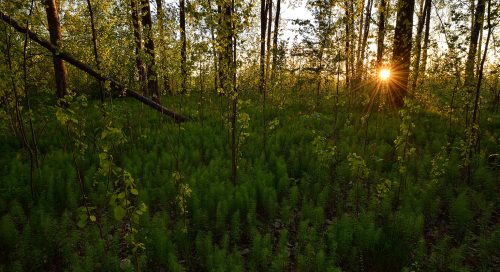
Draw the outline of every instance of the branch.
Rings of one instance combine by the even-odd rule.
[[[160,112],[172,118],[177,122],[184,122],[188,120],[187,117],[166,108],[162,105],[142,95],[135,91],[129,89],[119,82],[92,69],[90,66],[83,63],[72,56],[68,53],[59,50],[58,47],[47,41],[39,37],[37,34],[22,26],[9,16],[0,11],[0,16],[2,20],[11,26],[20,33],[26,33],[29,38],[43,47],[56,54],[62,59],[97,79],[104,82],[106,81],[110,82],[111,86],[119,90],[127,95]]]

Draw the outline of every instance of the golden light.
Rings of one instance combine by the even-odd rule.
[[[381,69],[379,73],[379,77],[382,81],[386,81],[390,78],[391,72],[389,69],[383,68],[385,69]]]

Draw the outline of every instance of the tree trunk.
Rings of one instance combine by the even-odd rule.
[[[275,15],[274,32],[273,43],[273,50],[272,73],[274,79],[274,75],[276,72],[277,61],[278,45],[279,24],[280,17],[281,1],[282,0],[277,0],[276,10]]]
[[[422,34],[424,26],[425,21],[427,16],[427,10],[430,9],[431,0],[421,0],[420,11],[417,26],[417,31],[415,41],[415,55],[413,69],[413,75],[411,87],[411,90],[414,90],[416,87],[420,69],[420,60],[422,48]]]
[[[97,42],[97,37],[94,19],[94,15],[92,7],[91,2],[90,0],[87,0],[87,4],[90,18],[91,28],[92,33],[93,51],[97,69],[100,70],[100,62],[98,53]],[[101,102],[104,102],[104,98],[105,96],[103,88],[101,82],[97,82],[99,83],[99,87],[100,95]]]
[[[158,76],[158,86],[160,90],[165,90],[169,93],[171,93],[170,85],[169,81],[169,77],[164,65],[166,61],[165,54],[165,38],[164,19],[163,0],[156,0],[157,10],[158,29],[159,33],[160,41],[159,48],[160,46],[160,62],[158,65],[159,71],[162,71]]]
[[[159,101],[160,97],[157,76],[155,65],[155,51],[153,37],[151,12],[149,0],[141,0],[142,17],[142,21],[143,31],[145,43],[145,51],[148,56],[146,60],[148,90],[154,101]]]
[[[260,46],[260,75],[259,88],[259,92],[263,94],[265,90],[264,91],[265,85],[265,57],[266,39],[267,17],[267,1],[265,0],[261,0],[261,25]]]
[[[421,72],[418,74],[422,76],[420,77],[425,77],[427,65],[427,56],[429,40],[430,28],[430,22],[432,6],[432,0],[429,4],[429,8],[426,10],[425,19],[425,29],[424,40],[422,49],[422,53],[421,68]]]
[[[371,14],[373,2],[373,0],[368,0],[367,6],[366,7],[366,11],[364,24],[362,36],[361,45],[360,56],[358,60],[358,71],[359,80],[362,80],[364,72],[365,69],[363,67],[366,49],[368,37],[369,35],[369,30],[371,18]]]
[[[180,10],[180,29],[181,49],[181,53],[180,51],[181,59],[181,75],[182,79],[181,88],[181,92],[184,93],[186,92],[187,71],[186,64],[186,37],[185,16],[185,2],[184,0],[180,0],[179,2]]]
[[[399,107],[405,106],[403,100],[408,91],[408,78],[411,59],[412,37],[413,14],[415,0],[399,0],[394,38],[392,65],[392,73],[394,79],[389,82],[389,85],[394,106]]]
[[[53,44],[58,46],[58,48],[62,49],[61,36],[61,29],[58,11],[58,8],[56,0],[42,0],[45,6],[50,37],[50,42]],[[55,52],[53,55],[53,62],[55,75],[56,87],[56,94],[58,98],[63,98],[67,93],[67,72],[66,67],[62,59]]]
[[[136,67],[139,75],[139,79],[141,88],[140,88],[144,96],[148,96],[147,87],[147,75],[142,56],[143,48],[139,18],[140,14],[138,6],[138,0],[131,0],[131,13],[133,28],[135,44]]]
[[[272,11],[273,1],[269,0],[268,7],[268,24],[267,29],[268,29],[267,33],[267,37],[266,44],[267,42],[266,56],[266,60],[265,83],[266,81],[265,88],[265,93],[268,89],[268,83],[270,71],[270,64],[271,38],[272,18]]]
[[[383,58],[384,50],[385,28],[387,14],[388,10],[387,8],[388,8],[386,0],[380,0],[380,3],[378,8],[379,16],[378,26],[377,45],[377,53],[376,66],[377,70],[381,66]]]
[[[485,9],[485,0],[478,0],[474,15],[474,23],[471,29],[471,34],[469,44],[469,49],[466,63],[465,68],[465,78],[464,85],[469,86],[474,86],[474,79],[475,61],[477,50],[479,34],[481,27],[482,29],[483,20]]]
[[[346,87],[349,92],[350,88],[350,62],[351,48],[350,39],[351,35],[350,20],[351,15],[350,10],[350,2],[351,1],[347,0],[345,2],[345,7],[346,23],[345,28],[346,26],[346,31],[345,36],[346,34],[345,49],[346,61],[345,65],[346,71]]]

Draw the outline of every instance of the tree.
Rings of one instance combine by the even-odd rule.
[[[465,77],[464,86],[474,86],[474,77],[475,61],[478,45],[479,33],[481,29],[483,24],[485,8],[485,4],[486,0],[478,0],[475,10],[474,16],[474,20],[473,24],[471,28],[471,33],[469,43],[469,49],[466,62],[465,69]]]
[[[153,39],[151,11],[149,0],[141,0],[142,21],[143,31],[145,43],[145,51],[148,57],[146,60],[147,78],[148,91],[155,101],[159,101],[160,97],[156,70],[155,63],[155,48]]]
[[[272,51],[273,53],[272,70],[272,72],[273,78],[276,71],[277,62],[278,44],[279,24],[281,8],[281,0],[277,0],[275,18],[274,28],[273,47]]]
[[[385,27],[388,8],[386,0],[380,0],[379,6],[378,9],[379,17],[378,24],[377,45],[377,52],[376,65],[377,69],[379,68],[382,63],[384,51],[385,28]]]
[[[135,50],[136,68],[138,72],[140,84],[141,88],[140,88],[144,96],[147,96],[148,92],[147,83],[147,76],[146,69],[144,65],[142,56],[143,48],[140,25],[139,19],[140,13],[138,6],[138,0],[130,0],[131,6],[131,13],[133,28],[134,39],[135,45]]]
[[[187,71],[186,62],[186,42],[185,9],[185,2],[184,0],[180,0],[179,2],[180,20],[179,18],[180,28],[181,49],[180,53],[181,57],[181,75],[182,79],[181,88],[181,92],[184,93],[186,92]]]
[[[264,93],[265,83],[265,57],[266,39],[267,17],[267,1],[265,0],[261,0],[260,21],[261,30],[260,35],[260,66],[259,91],[260,93]]]
[[[61,29],[58,11],[58,6],[56,0],[43,0],[43,4],[45,5],[47,18],[48,26],[50,37],[50,42],[55,45],[60,49],[62,49],[61,36]],[[63,98],[67,93],[67,70],[65,65],[62,59],[55,53],[53,53],[53,63],[55,75],[56,87],[56,94],[58,98]]]
[[[390,81],[389,87],[391,92],[391,99],[395,107],[402,107],[404,103],[403,99],[406,95],[408,91],[408,81],[411,59],[412,37],[413,16],[415,0],[398,0],[397,15],[393,46],[392,67],[392,72],[394,79]]]
[[[411,88],[413,91],[416,87],[419,75],[420,69],[420,60],[422,49],[422,34],[425,22],[427,18],[428,9],[432,8],[431,7],[431,0],[421,0],[421,5],[417,26],[417,31],[415,39],[415,55],[413,69],[413,75]]]

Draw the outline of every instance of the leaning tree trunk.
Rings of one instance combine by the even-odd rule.
[[[408,79],[411,59],[412,37],[413,14],[414,10],[414,0],[399,0],[394,38],[392,65],[392,71],[394,78],[389,83],[389,87],[391,92],[391,96],[394,106],[399,107],[404,106],[404,98],[408,92]]]
[[[42,2],[45,6],[50,37],[50,42],[55,45],[62,49],[61,36],[61,29],[58,11],[57,0],[42,0]],[[53,62],[55,75],[56,87],[56,94],[58,98],[63,98],[67,93],[67,72],[66,67],[62,59],[55,52],[53,55]]]
[[[143,31],[145,43],[145,51],[148,56],[146,61],[147,75],[147,80],[148,90],[154,101],[159,101],[160,96],[159,91],[157,76],[155,65],[155,50],[153,38],[151,12],[149,0],[141,0],[142,14],[142,21]]]

